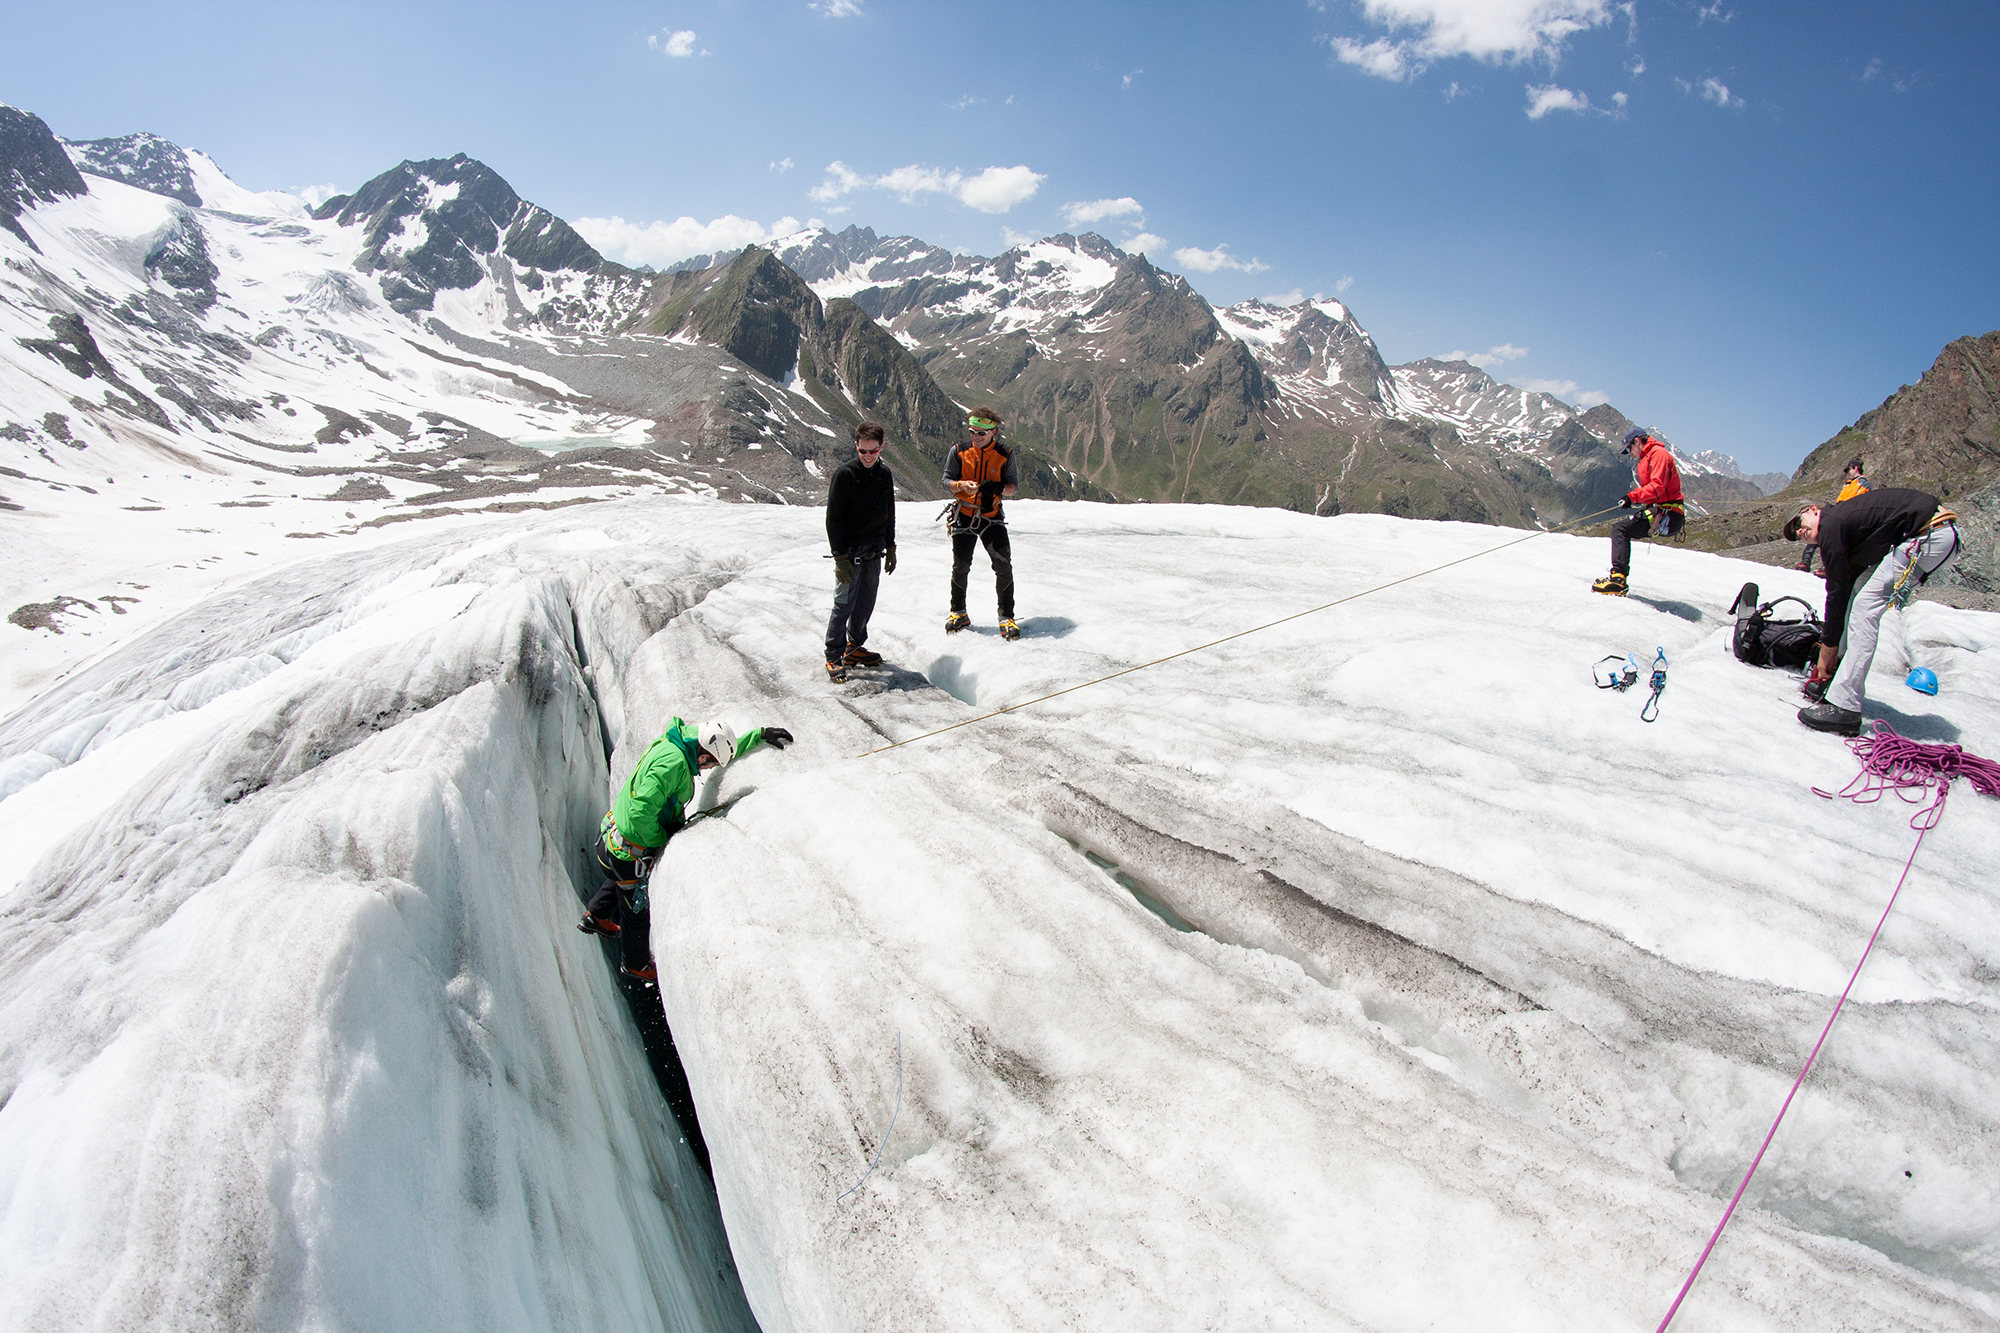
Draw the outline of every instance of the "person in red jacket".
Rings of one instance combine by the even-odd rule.
[[[1637,508],[1642,512],[1617,522],[1612,529],[1612,567],[1609,574],[1591,584],[1594,591],[1609,595],[1626,596],[1632,540],[1649,536],[1676,536],[1685,526],[1684,496],[1677,463],[1665,443],[1634,426],[1623,435],[1624,454],[1637,453],[1636,486],[1626,494],[1622,507]]]

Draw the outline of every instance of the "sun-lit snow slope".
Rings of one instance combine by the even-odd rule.
[[[594,562],[611,541],[589,530],[404,544],[326,561],[217,597],[125,647],[0,727],[0,1137],[0,1328],[751,1329],[708,1186],[661,1100],[625,1005],[595,945],[574,931],[580,854],[606,802],[606,750],[590,683],[745,556],[721,520],[705,541]]]
[[[0,555],[0,675],[0,709],[5,711],[77,658],[78,643],[187,605],[184,593],[298,558],[375,525],[566,505],[668,491],[759,500],[816,498],[822,475],[788,451],[835,435],[823,410],[714,349],[650,336],[551,332],[538,318],[563,306],[585,326],[573,272],[539,273],[496,253],[475,286],[439,293],[434,309],[403,316],[389,307],[376,276],[354,271],[362,230],[308,217],[297,198],[242,192],[198,154],[185,156],[206,208],[92,174],[85,194],[24,210],[20,222],[36,245],[0,231],[0,503],[10,533]]]
[[[699,799],[741,801],[673,841],[651,886],[666,1008],[692,1081],[743,1288],[762,1328],[1642,1328],[1658,1322],[1784,1096],[1909,852],[1908,806],[1821,801],[1855,772],[1845,746],[1797,726],[1795,683],[1731,659],[1725,609],[1745,577],[1809,594],[1807,578],[1668,547],[1641,550],[1631,599],[1591,595],[1602,543],[1547,536],[1254,636],[884,753],[862,753],[1518,539],[1483,527],[1233,509],[1020,504],[1011,509],[1025,638],[1001,642],[976,569],[973,632],[942,635],[948,549],[913,505],[871,639],[891,668],[830,688],[818,661],[830,580],[817,513],[672,499],[498,520],[479,532],[331,560],[164,627],[0,726],[17,791],[0,808],[14,892],[0,903],[1,1283],[73,1311],[141,1286],[160,1304],[207,1299],[187,1253],[239,1255],[258,1311],[364,1309],[360,1273],[397,1245],[422,1256],[431,1323],[503,1322],[562,1281],[527,1256],[568,1253],[583,1224],[630,1233],[577,1287],[642,1290],[673,1233],[611,1187],[649,1178],[626,1141],[670,1138],[654,1101],[634,1106],[643,1066],[574,914],[566,868],[605,792],[672,715],[788,726],[799,743],[734,764]],[[1961,788],[1929,841],[1856,993],[1677,1329],[1989,1329],[2000,1312],[2000,912],[1989,887],[2000,805]],[[1870,708],[1908,734],[2000,754],[2000,620],[1922,603],[1889,623]],[[1663,646],[1671,664],[1659,722],[1589,679],[1597,657]],[[560,1153],[594,1168],[564,1185],[515,1163]],[[1939,671],[1935,700],[1900,685],[1906,658]],[[612,755],[607,772],[578,677],[594,685]]]

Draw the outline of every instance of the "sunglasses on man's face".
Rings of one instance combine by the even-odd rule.
[[[878,446],[873,448],[857,447],[857,453],[863,455],[875,455],[882,452],[881,448]]]

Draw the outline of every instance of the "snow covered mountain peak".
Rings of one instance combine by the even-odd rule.
[[[399,314],[432,309],[440,291],[471,289],[489,274],[489,257],[501,252],[526,269],[589,271],[602,266],[603,257],[566,223],[544,209],[523,200],[492,169],[462,153],[445,160],[407,161],[368,182],[352,195],[334,197],[313,212],[316,219],[331,219],[341,227],[360,226],[364,238],[355,263],[363,272],[380,273],[384,297]]]
[[[192,208],[204,208],[253,216],[304,217],[308,209],[301,200],[283,191],[253,192],[235,183],[206,153],[184,148],[156,134],[137,132],[125,135],[86,141],[62,141],[66,151],[81,173],[115,181],[173,199]]]

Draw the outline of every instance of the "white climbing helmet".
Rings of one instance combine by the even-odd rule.
[[[729,722],[721,719],[711,719],[701,724],[698,733],[698,745],[721,766],[728,764],[734,757],[736,732]]]

